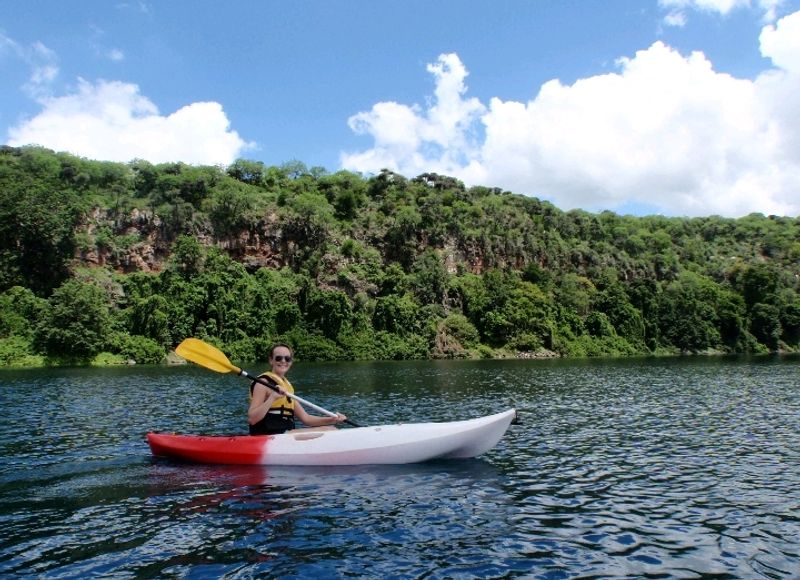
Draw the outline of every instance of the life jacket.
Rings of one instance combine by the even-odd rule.
[[[282,396],[273,402],[268,412],[269,415],[283,417],[287,419],[294,419],[294,413],[295,401],[290,397]],[[284,392],[290,395],[294,393],[293,385],[285,378],[282,378],[276,374],[271,372],[263,372],[259,377],[278,387]],[[250,386],[250,397],[252,398],[253,391],[257,382],[253,381]]]

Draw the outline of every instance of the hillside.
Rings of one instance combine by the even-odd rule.
[[[800,345],[800,219],[754,214],[740,219],[639,217],[560,210],[547,202],[489,187],[466,187],[456,179],[428,173],[409,180],[388,170],[370,178],[342,171],[333,174],[295,162],[277,168],[242,159],[225,168],[134,161],[127,164],[92,161],[35,147],[1,149],[0,161],[0,365],[88,361],[102,353],[109,360],[158,361],[187,335],[210,339],[239,361],[263,359],[268,345],[278,338],[292,342],[303,359],[358,359],[502,356],[577,356],[797,350]]]

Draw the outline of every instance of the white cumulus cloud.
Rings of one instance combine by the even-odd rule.
[[[374,146],[366,151],[341,154],[343,168],[374,173],[385,167],[411,177],[430,170],[460,178],[468,184],[496,186],[550,200],[563,209],[616,209],[639,206],[670,215],[712,215],[740,216],[752,212],[786,215],[800,215],[800,69],[800,11],[764,28],[761,37],[762,52],[775,66],[754,80],[737,78],[714,70],[713,64],[700,52],[684,55],[660,42],[618,61],[616,72],[581,79],[568,86],[555,79],[544,84],[532,100],[521,102],[492,98],[487,106],[466,97],[466,70],[456,55],[443,55],[428,70],[434,73],[437,92],[426,108],[384,102],[350,118],[351,128],[374,139]]]
[[[39,114],[8,130],[8,144],[14,146],[34,144],[94,159],[126,162],[136,158],[157,162],[181,161],[194,164],[229,164],[238,157],[242,151],[252,146],[231,129],[229,121],[221,105],[215,102],[198,102],[187,105],[168,115],[160,114],[155,104],[141,94],[137,85],[116,81],[100,81],[93,83],[79,78],[77,89],[73,93],[56,97],[42,97],[38,99],[44,109]]]
[[[479,153],[479,145],[472,131],[480,117],[485,111],[485,107],[475,98],[464,99],[467,70],[456,54],[442,54],[436,63],[428,64],[427,71],[433,74],[436,83],[435,96],[427,111],[422,111],[418,105],[409,106],[391,102],[376,103],[370,111],[355,114],[347,121],[352,130],[358,134],[373,136],[375,144],[371,150],[344,156],[344,165],[357,170],[369,171],[377,167],[421,173],[427,171],[443,172],[452,171],[464,161]]]

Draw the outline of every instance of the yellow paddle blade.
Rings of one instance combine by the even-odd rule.
[[[241,370],[230,362],[223,352],[213,346],[195,338],[187,338],[177,347],[175,352],[180,356],[190,361],[214,371],[222,373],[226,373],[233,372],[238,374]]]

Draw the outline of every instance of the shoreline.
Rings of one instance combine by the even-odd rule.
[[[428,361],[476,361],[529,360],[549,360],[558,359],[571,360],[657,358],[734,357],[751,356],[755,357],[800,355],[800,351],[783,349],[769,352],[735,352],[709,351],[693,353],[669,352],[626,354],[611,353],[592,356],[578,356],[562,355],[553,351],[520,351],[513,353],[498,352],[495,356],[483,356],[407,359],[401,360]],[[150,367],[168,367],[185,365],[189,363],[172,350],[161,363],[144,364],[106,353],[102,353],[93,360],[87,362],[71,361],[47,362],[41,355],[29,355],[26,359],[35,359],[26,364],[0,365],[0,371],[71,368],[102,368],[143,366]],[[397,362],[396,359],[333,359],[321,361],[305,361],[317,363],[356,362]],[[237,361],[250,364],[263,361]]]

